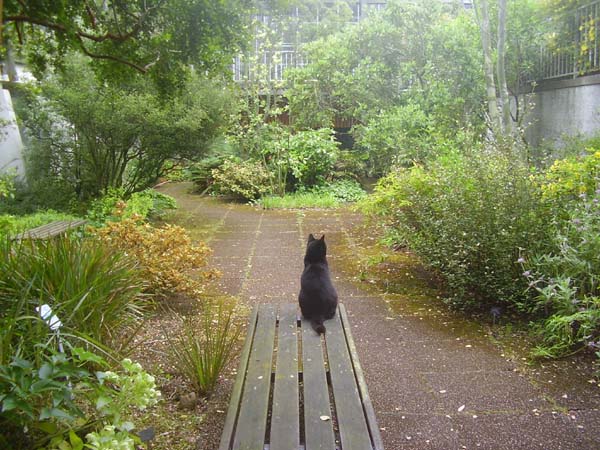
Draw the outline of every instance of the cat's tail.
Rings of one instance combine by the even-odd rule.
[[[323,334],[327,331],[324,325],[324,320],[323,316],[317,316],[312,319],[311,323],[314,330],[319,334]]]

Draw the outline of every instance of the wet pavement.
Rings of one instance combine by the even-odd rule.
[[[188,194],[189,184],[164,185],[161,191],[176,197],[180,206],[179,223],[192,229],[194,238],[205,240],[214,251],[210,262],[224,274],[218,282],[218,289],[251,305],[259,303],[287,304],[297,302],[306,239],[309,233],[326,235],[329,261],[337,290],[348,311],[354,337],[386,449],[600,449],[600,388],[573,371],[560,374],[545,372],[538,377],[523,369],[522,363],[505,355],[500,347],[493,344],[485,330],[476,324],[459,322],[413,296],[387,294],[358,284],[347,263],[357,252],[354,233],[361,216],[345,211],[264,211],[248,206],[228,204]]]

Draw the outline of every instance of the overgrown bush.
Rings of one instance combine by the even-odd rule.
[[[216,271],[206,269],[205,267],[210,250],[203,242],[193,244],[186,230],[178,226],[170,225],[159,227],[154,227],[146,223],[141,223],[133,217],[117,222],[108,222],[105,227],[96,229],[95,233],[107,247],[117,251],[126,253],[130,258],[138,263],[144,280],[148,282],[150,292],[159,296],[164,296],[174,292],[178,292],[196,296],[203,292],[207,280],[217,275]]]
[[[121,253],[113,251],[96,239],[79,240],[66,237],[44,241],[30,240],[17,243],[5,240],[0,248],[0,363],[6,363],[10,355],[19,354],[25,358],[31,358],[37,344],[45,344],[54,339],[45,325],[34,319],[39,315],[34,308],[48,304],[64,325],[63,332],[112,348],[116,351],[125,349],[148,304],[148,300],[140,296],[144,284],[133,260],[125,258]],[[124,333],[127,329],[129,336],[125,338]]]
[[[222,303],[215,304],[210,302],[205,304],[201,316],[189,316],[181,317],[181,329],[174,337],[170,338],[170,355],[174,366],[180,369],[199,394],[204,395],[210,395],[213,391],[220,375],[232,357],[242,329],[241,325],[236,319],[233,308]]]
[[[153,377],[142,370],[141,366],[127,359],[122,361],[119,370],[112,371],[104,359],[81,348],[69,348],[67,353],[50,353],[39,362],[14,356],[10,362],[0,366],[0,447],[18,450],[45,448],[66,450],[82,449],[86,440],[86,448],[134,449],[137,439],[131,432],[134,427],[132,420],[134,410],[143,410],[157,402],[160,397]],[[97,446],[108,434],[111,438],[112,446]],[[92,372],[91,365],[96,369]]]
[[[135,217],[141,220],[148,218],[154,218],[162,216],[167,209],[176,209],[177,205],[174,198],[153,189],[149,189],[126,196],[122,189],[109,189],[105,195],[91,202],[87,217],[93,225],[99,226],[108,221],[122,220],[124,218],[128,218]]]
[[[301,186],[308,187],[319,185],[323,183],[331,172],[338,158],[339,151],[334,136],[333,130],[326,128],[316,130],[300,131],[294,134],[290,135],[287,147],[289,162],[289,169],[293,178],[293,185],[297,187]]]
[[[416,166],[410,169],[396,169],[380,181],[373,197],[365,204],[365,209],[386,224],[397,240],[407,245],[428,265],[437,271],[445,281],[449,301],[457,307],[468,308],[496,304],[526,307],[523,293],[528,286],[517,261],[522,248],[534,252],[543,249],[548,233],[548,221],[546,211],[541,205],[539,192],[527,168],[512,157],[483,151],[464,155],[453,152],[439,158],[428,167]]]
[[[374,174],[386,174],[391,167],[396,165],[403,166],[409,166],[416,162],[422,162],[430,155],[432,144],[433,122],[418,105],[409,104],[383,112],[372,119],[365,125],[356,126],[353,131],[357,146],[365,151],[370,171]]]
[[[205,158],[191,166],[190,169],[191,178],[195,186],[195,189],[199,192],[203,192],[210,188],[214,181],[213,174],[213,170],[218,168],[224,163],[225,157],[215,156]]]
[[[588,346],[600,350],[600,151],[586,156],[556,161],[547,173],[541,187],[544,200],[550,204],[554,213],[552,223],[553,229],[548,251],[535,254],[524,254],[522,261],[531,288],[537,295],[531,307],[531,312],[545,317],[537,327],[541,342],[533,354],[544,357],[560,357]]]
[[[213,184],[214,191],[220,194],[225,195],[232,196],[240,200],[244,200],[248,201],[257,199],[269,192],[271,184],[270,175],[260,162],[250,160],[242,161],[237,161],[230,159],[224,161],[220,167],[212,170]]]
[[[329,194],[331,195],[340,202],[345,203],[358,201],[366,196],[366,192],[358,182],[354,180],[345,179],[343,180],[336,180],[314,188],[310,191],[316,193]]]

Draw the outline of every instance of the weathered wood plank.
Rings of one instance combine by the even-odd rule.
[[[276,318],[275,308],[271,305],[260,305],[259,309],[255,335],[249,360],[240,410],[236,428],[233,446],[233,450],[263,450],[264,444],[268,411],[274,341],[275,336]]]
[[[302,333],[303,388],[304,410],[305,450],[335,450],[335,438],[331,419],[327,420],[321,420],[321,416],[333,417],[329,398],[328,385],[325,371],[324,358],[320,336],[315,333],[309,321],[302,319],[301,327]]]
[[[375,450],[384,450],[381,434],[377,423],[373,406],[369,395],[365,378],[359,360],[358,355],[354,341],[352,337],[350,324],[344,304],[339,304],[339,312],[349,351],[357,381],[362,402],[374,449]]]
[[[239,410],[244,383],[246,379],[246,372],[256,329],[258,313],[258,307],[255,307],[251,314],[244,344],[240,358],[237,374],[230,399],[229,405],[219,446],[219,450],[229,450],[233,442],[233,435]]]
[[[270,450],[285,450],[298,449],[300,436],[298,373],[297,308],[295,304],[286,305],[280,309],[279,320],[277,356],[271,421]]]
[[[327,332],[326,337],[327,354],[329,362],[329,367],[342,448],[346,450],[368,450],[372,448],[369,432],[366,422],[362,404],[350,356],[340,318],[339,311],[334,318],[326,323]]]
[[[53,237],[58,236],[87,223],[87,220],[80,219],[82,220],[64,220],[56,221],[37,227],[31,229],[17,235],[13,238],[14,240],[35,239],[47,239]]]

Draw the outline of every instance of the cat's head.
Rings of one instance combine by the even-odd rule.
[[[322,235],[320,239],[316,239],[313,234],[310,234],[308,238],[305,260],[312,262],[316,262],[321,261],[325,259],[327,247],[325,241],[325,235]]]

